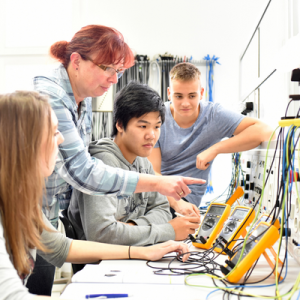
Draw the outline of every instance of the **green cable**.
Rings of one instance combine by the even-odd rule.
[[[298,185],[299,184],[295,183],[296,190],[298,203],[298,207],[300,208],[300,200],[298,188]],[[298,148],[298,159],[299,173],[300,171],[300,152]],[[296,178],[296,173],[294,169],[294,178]],[[299,126],[297,126],[296,129],[297,131],[299,128]],[[296,152],[297,148],[297,146],[295,150]],[[299,144],[299,141],[298,142]]]
[[[185,283],[190,286],[207,288],[216,289],[216,287],[205,286],[199,285],[193,285],[187,282],[188,278],[194,276],[205,275],[218,280],[222,280],[227,278],[235,269],[241,260],[242,258],[248,237],[254,225],[258,218],[258,213],[254,220],[251,224],[246,236],[244,240],[243,248],[242,248],[240,257],[236,265],[227,275],[222,278],[217,277],[209,274],[203,273],[197,273],[188,275],[185,279]],[[246,295],[258,298],[267,299],[278,299],[290,295],[289,300],[298,289],[298,285],[300,284],[300,272],[291,291],[282,295],[279,294],[278,279],[275,275],[276,290],[277,296],[264,296],[247,293],[243,291],[239,291],[240,294]],[[276,274],[278,273],[279,253],[282,241],[284,220],[284,209],[282,211],[281,228],[279,241],[278,254],[276,258]],[[269,140],[267,148],[265,161],[267,161],[269,148],[270,147],[270,143],[276,131],[280,126],[278,126],[274,131],[271,136]],[[259,212],[262,205],[263,198],[265,185],[263,185],[261,195],[261,199],[258,210]],[[233,288],[217,287],[217,289],[234,292],[237,289]],[[286,186],[283,201],[283,207],[284,207],[286,198],[288,183]],[[266,168],[266,162],[264,168],[263,178],[263,182],[265,182]],[[300,155],[298,150],[298,155],[299,171],[300,169]],[[297,186],[296,184],[296,188],[298,197],[299,206],[300,208],[300,201]],[[287,182],[289,182],[289,173],[287,177]],[[288,134],[290,134],[291,129],[290,129]],[[288,135],[288,142],[290,137]]]
[[[208,276],[215,279],[220,280],[226,279],[230,274],[234,271],[241,260],[245,249],[248,238],[248,237],[250,234],[251,230],[253,227],[258,218],[258,214],[256,214],[256,215],[252,223],[251,222],[250,228],[246,235],[241,252],[239,259],[235,266],[228,274],[221,278],[208,274],[204,273],[197,273],[188,275],[185,279],[185,283],[188,285],[189,285],[186,280],[191,276],[204,275]],[[279,125],[273,132],[268,142],[267,150],[266,155],[266,160],[267,162],[268,153],[270,145],[270,143],[276,131],[279,127]],[[265,186],[263,185],[262,189],[261,198],[258,211],[260,211],[260,207],[261,208],[264,191]],[[263,182],[265,182],[266,166],[268,164],[265,164],[264,167]],[[206,287],[204,286],[198,286],[201,287]],[[211,288],[211,287],[207,287],[207,288]],[[212,287],[212,288],[216,288],[214,287]]]
[[[287,173],[287,174],[285,191],[283,199],[282,210],[282,215],[280,233],[280,237],[278,246],[278,250],[277,252],[278,254],[276,258],[276,274],[278,273],[279,257],[279,252],[281,247],[283,234],[284,222],[284,217],[285,205],[288,187],[290,180],[290,172]],[[294,126],[290,128],[287,136],[286,151],[286,158],[287,164],[289,161],[288,147],[290,139],[290,134]],[[295,284],[290,292],[291,294],[290,299],[296,291],[300,281],[300,273],[299,273]],[[276,290],[276,294],[280,295],[279,293],[278,278],[279,277],[275,276]],[[297,185],[297,183],[295,183],[297,195],[299,201],[299,195]],[[292,143],[291,149],[291,153],[295,152],[294,151],[294,146]],[[294,178],[296,178],[296,174],[294,169]],[[299,126],[294,129],[296,130],[300,127]],[[299,158],[299,150],[298,152],[298,160]],[[287,170],[289,166],[290,165],[287,165]],[[282,172],[284,171],[283,169]]]

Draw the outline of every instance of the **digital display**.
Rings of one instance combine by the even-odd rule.
[[[271,217],[267,216],[262,216],[260,220],[260,222],[270,222],[271,221]]]
[[[253,231],[257,226],[260,222],[270,222],[272,219],[272,217],[266,216],[264,215],[258,220],[257,221],[252,228],[251,232],[253,232]]]
[[[248,211],[249,210],[240,209],[236,209],[233,214],[232,217],[239,218],[237,219],[242,219],[247,215]]]
[[[221,215],[222,215],[224,210],[225,210],[225,206],[216,206],[212,205],[208,213],[212,214]]]

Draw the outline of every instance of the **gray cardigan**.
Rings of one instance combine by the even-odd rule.
[[[1,216],[0,217],[0,300],[4,299],[7,300],[27,300],[31,299],[35,296],[29,293],[26,287],[24,286],[15,269],[12,262],[13,258],[7,251],[6,246],[6,241],[4,237],[4,233]],[[43,243],[51,252],[47,254],[43,253],[43,252],[32,249],[30,252],[34,260],[36,257],[36,252],[49,262],[57,267],[61,267],[65,261],[68,254],[69,250],[72,240],[68,239],[62,234],[57,231],[43,215],[44,221],[49,228],[53,229],[53,232],[43,231],[41,237]]]
[[[171,219],[169,204],[166,197],[156,192],[145,192],[134,194],[128,197],[120,197],[96,196],[88,195],[76,190],[73,190],[71,201],[68,212],[68,216],[75,229],[78,238],[84,240],[88,240],[123,245],[147,245],[165,241],[171,239],[175,239],[175,232],[171,224],[168,223]],[[137,157],[132,165],[126,160],[117,145],[110,138],[105,138],[95,142],[91,143],[89,149],[92,156],[101,160],[108,165],[126,170],[149,174],[155,174],[151,164],[147,158]],[[133,220],[138,226],[133,226],[122,224]]]

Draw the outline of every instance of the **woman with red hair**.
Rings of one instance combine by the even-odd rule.
[[[43,204],[43,211],[52,224],[57,227],[59,208],[64,209],[68,207],[73,188],[92,195],[129,196],[133,193],[153,191],[179,199],[191,192],[186,184],[203,183],[203,180],[180,177],[159,177],[151,175],[129,172],[104,165],[101,161],[91,157],[88,151],[92,128],[92,97],[102,96],[122,75],[125,69],[133,65],[134,61],[133,53],[124,40],[122,34],[115,29],[99,25],[90,25],[83,28],[76,33],[70,42],[64,41],[57,42],[50,47],[50,55],[62,63],[51,74],[34,77],[34,89],[48,96],[50,104],[55,113],[58,120],[58,128],[64,138],[64,142],[59,145],[59,151],[54,170],[46,182],[46,193]],[[53,281],[54,268],[38,257],[36,265],[35,274],[27,284],[31,292],[41,294],[50,294]],[[45,287],[45,281],[50,282],[47,293],[33,287]],[[37,270],[41,264],[42,274]],[[45,271],[46,267],[52,271]]]

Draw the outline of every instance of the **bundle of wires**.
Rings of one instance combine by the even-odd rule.
[[[242,170],[241,161],[241,153],[233,153],[232,156],[232,170],[231,179],[229,184],[223,192],[223,193],[218,196],[210,201],[206,201],[206,205],[200,206],[201,211],[202,210],[207,209],[210,204],[217,201],[221,203],[226,203],[229,198],[231,197],[235,190],[240,184],[239,178],[241,177],[244,181],[244,171]]]
[[[208,55],[207,55],[202,59],[206,61],[206,88],[205,99],[206,99],[210,102],[214,102],[213,97],[214,99],[214,65],[215,63],[220,64],[218,61],[220,59],[214,55],[211,57]]]
[[[214,248],[218,246],[228,250],[228,244],[224,244],[217,238],[215,243],[212,248],[203,252],[190,252],[190,257],[186,262],[182,262],[182,257],[184,254],[174,257],[165,268],[157,267],[148,261],[148,265],[156,269],[155,273],[162,275],[188,275],[185,279],[185,283],[190,286],[215,289],[207,295],[207,299],[213,292],[223,290],[223,299],[228,298],[232,295],[238,296],[238,299],[245,296],[256,297],[262,299],[279,299],[283,297],[287,297],[291,298],[299,288],[300,282],[300,272],[298,275],[294,285],[287,293],[280,295],[279,288],[279,284],[285,281],[288,271],[288,253],[287,249],[288,243],[288,237],[289,219],[291,212],[291,191],[293,183],[298,177],[295,171],[295,161],[296,145],[298,145],[300,134],[297,127],[292,125],[285,135],[284,128],[280,128],[274,153],[270,168],[272,169],[278,149],[280,146],[278,165],[276,202],[269,215],[272,219],[270,226],[274,224],[278,218],[281,222],[279,243],[278,243],[276,263],[274,269],[265,277],[258,281],[254,281],[249,282],[251,275],[257,264],[259,259],[254,264],[246,273],[241,284],[233,284],[226,279],[235,269],[242,259],[246,246],[253,241],[248,238],[254,229],[254,225],[258,219],[258,213],[251,224],[245,239],[235,239],[231,240],[238,242],[232,250],[233,254],[241,250],[238,261],[235,266],[226,276],[222,275],[221,269],[221,265],[214,260],[221,254],[213,252]],[[275,286],[275,295],[259,295],[243,291],[246,288],[261,288]],[[207,276],[211,277],[214,286],[207,286],[191,284],[189,279],[193,276]],[[264,194],[264,190],[269,178],[271,172],[266,173],[266,163],[264,168],[262,193],[256,201],[254,205],[254,209],[258,206],[258,211],[260,211]],[[273,275],[274,270],[279,275],[275,280],[274,284],[264,285],[257,285]],[[282,249],[284,252],[284,257],[282,266],[279,271],[279,255]],[[268,144],[265,161],[267,161],[270,143],[278,127],[273,133]],[[297,185],[296,184],[297,199],[300,207],[300,199]],[[181,261],[180,267],[172,265],[176,261]],[[298,150],[298,162],[300,165],[300,155]],[[282,242],[285,237],[285,243],[284,248]],[[296,299],[300,299],[300,291]],[[267,229],[259,235],[263,235],[268,229]],[[240,159],[237,155],[234,159]],[[280,281],[279,282],[279,278],[284,278]]]
[[[135,60],[135,62],[133,66],[125,70],[123,76],[119,79],[117,84],[116,85],[116,92],[118,92],[124,87],[131,81],[136,81],[141,83],[148,84],[149,80],[150,72],[150,60],[148,56],[146,55],[136,55]]]
[[[241,165],[241,153],[233,153],[232,156],[232,166],[233,166],[232,170],[232,174],[231,181],[229,187],[227,198],[228,199],[230,198],[236,189],[240,184],[240,177],[242,177],[244,181],[244,176]]]

